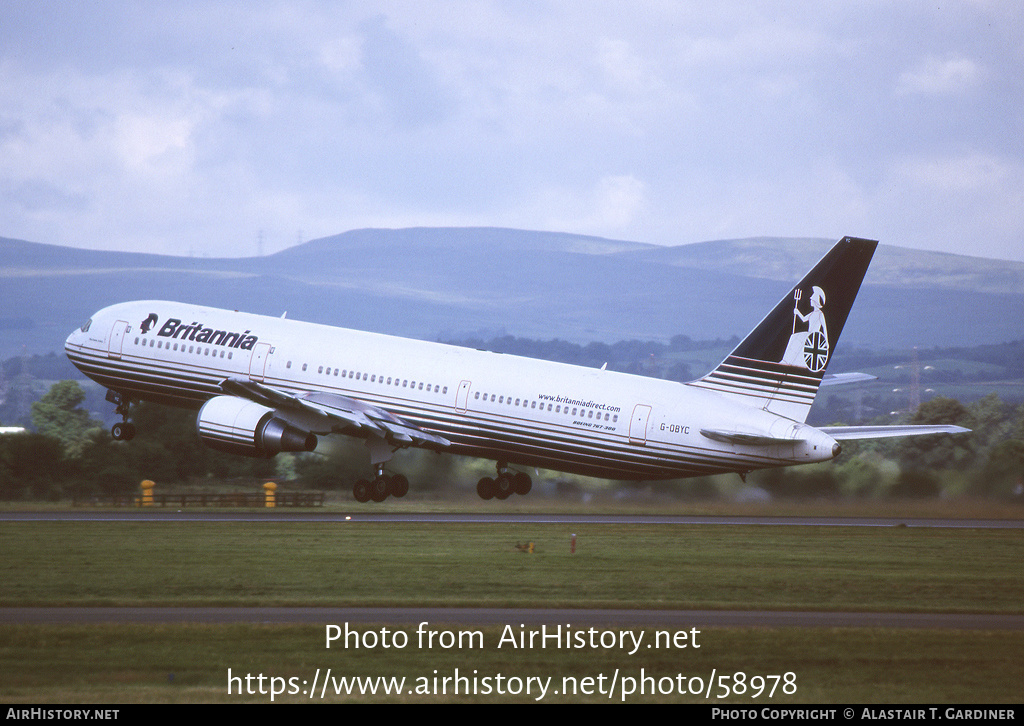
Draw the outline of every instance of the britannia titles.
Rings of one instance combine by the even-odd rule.
[[[217,330],[205,326],[199,322],[194,322],[188,325],[183,325],[181,320],[172,318],[167,320],[157,333],[158,336],[191,341],[199,343],[223,346],[245,350],[251,350],[259,337],[250,334],[249,329],[241,333]]]

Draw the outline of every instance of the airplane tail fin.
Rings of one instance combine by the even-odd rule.
[[[713,390],[799,422],[805,421],[878,242],[844,236],[801,280],[715,370],[690,385]]]

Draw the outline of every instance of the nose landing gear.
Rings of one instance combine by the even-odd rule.
[[[129,420],[130,408],[131,402],[130,398],[112,390],[108,390],[106,400],[116,404],[116,413],[122,416],[122,422],[116,423],[111,427],[111,435],[114,440],[121,441],[129,441],[134,438],[136,432],[136,428]]]

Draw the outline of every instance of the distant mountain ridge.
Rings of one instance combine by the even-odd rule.
[[[1018,294],[1024,293],[1024,263],[902,248],[881,244],[873,258],[868,279],[869,284],[889,284],[910,287],[932,288],[936,287],[965,291]],[[821,257],[835,241],[809,238],[764,238],[723,240],[648,250],[645,254],[668,264],[697,269],[712,269],[767,279],[785,281],[795,280]]]
[[[171,299],[291,318],[427,339],[464,337],[474,332],[503,330],[516,336],[587,343],[635,339],[666,340],[679,333],[695,339],[727,338],[747,333],[835,240],[774,238],[717,241],[669,247],[562,233],[494,228],[359,229],[309,242],[265,257],[215,259],[85,250],[0,238],[0,331],[0,356],[60,350],[65,336],[100,307],[130,299]],[[889,347],[976,345],[1024,338],[1024,264],[882,246],[878,250],[840,345]]]

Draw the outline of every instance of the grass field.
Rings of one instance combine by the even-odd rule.
[[[329,523],[201,523],[5,522],[0,532],[0,606],[295,605],[336,606],[454,606],[1021,613],[1024,609],[1024,534],[1017,530],[742,526],[492,525]],[[711,674],[746,673],[741,693],[730,693],[729,702],[768,704],[785,702],[1020,702],[1024,633],[1012,631],[792,628],[716,628],[703,630],[701,648],[643,650],[633,655],[619,648],[497,648],[502,628],[480,628],[484,648],[324,648],[324,626],[196,625],[0,626],[0,700],[23,702],[146,702],[270,700],[269,693],[228,694],[228,673],[274,676],[297,687],[320,669],[346,675],[407,677],[403,695],[333,696],[333,700],[534,700],[536,693],[417,694],[413,683],[454,674],[521,678],[621,676],[613,701],[622,700],[622,678],[656,675],[665,688],[680,674],[709,681]],[[754,700],[754,676],[794,674],[796,693],[764,692]],[[627,701],[708,702],[674,689],[672,693],[628,696]],[[594,693],[547,693],[544,701],[610,700]],[[533,541],[535,554],[522,554],[515,545]],[[632,627],[633,636],[653,638],[655,631]],[[309,700],[299,692],[275,700]],[[569,553],[569,537],[577,534],[576,554]]]
[[[1024,537],[1019,530],[817,527],[617,525],[294,523],[249,522],[209,523],[6,522],[0,534],[0,550],[18,555],[3,562],[0,605],[355,606],[387,605],[822,610],[1021,613],[1024,593],[1020,562],[1024,562]],[[533,541],[535,554],[522,554],[515,545]],[[577,534],[576,554],[570,554],[570,535]]]

